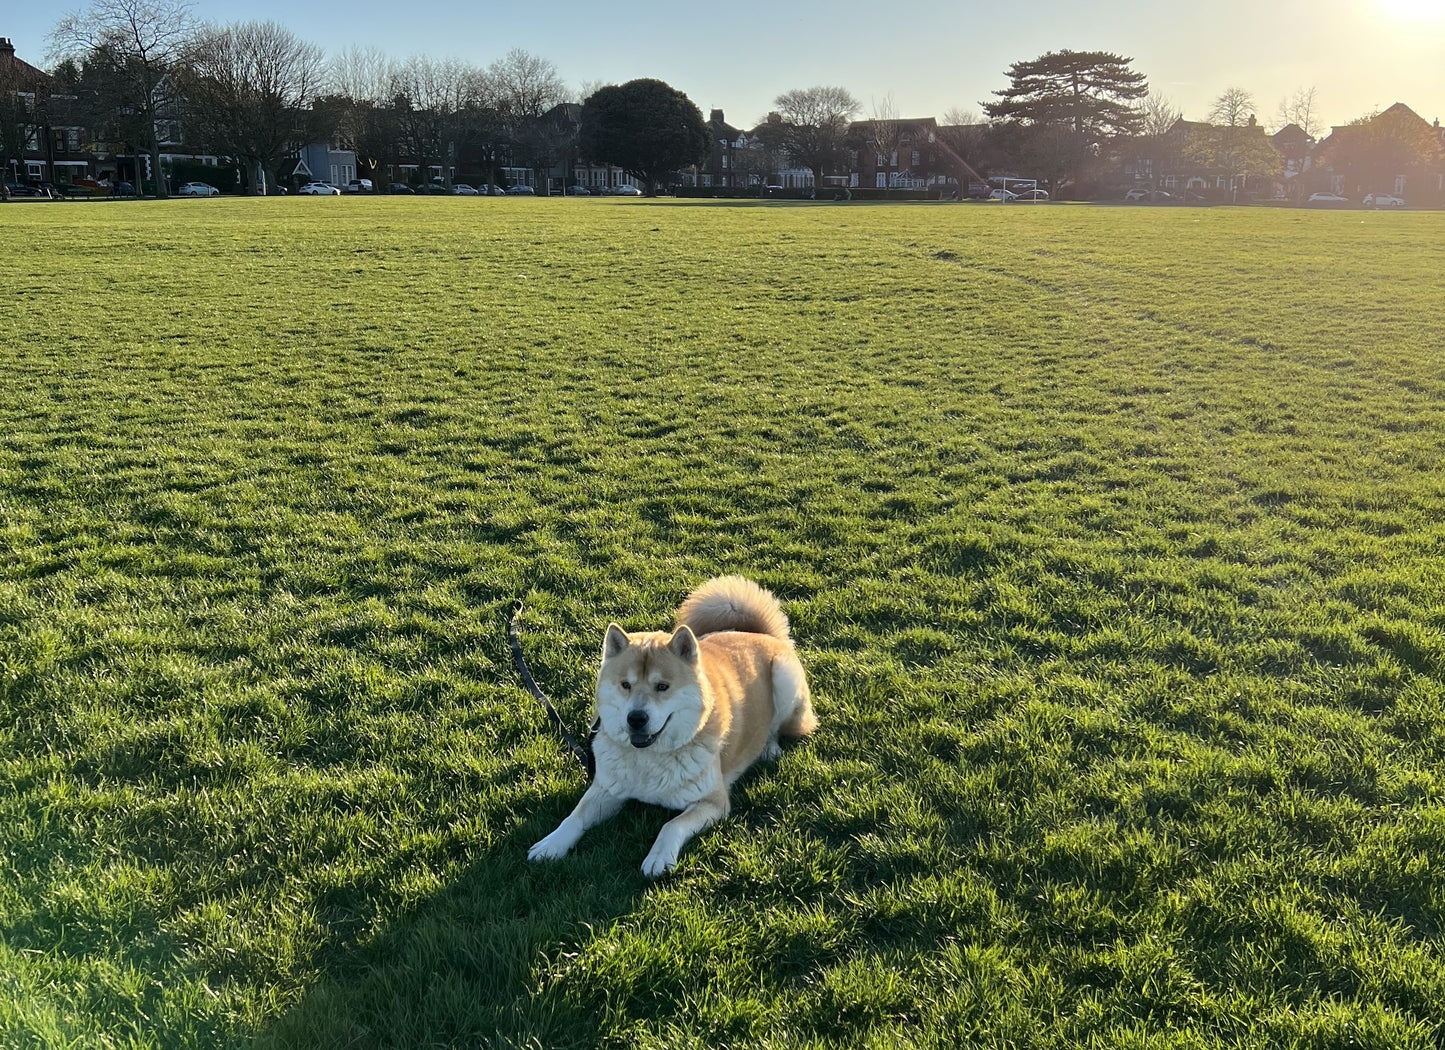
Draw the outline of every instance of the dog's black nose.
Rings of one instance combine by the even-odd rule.
[[[638,709],[634,709],[627,714],[627,723],[630,729],[634,730],[641,730],[647,725],[649,717],[648,713],[644,710]]]

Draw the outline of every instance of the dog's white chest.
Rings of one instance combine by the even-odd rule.
[[[597,784],[615,796],[681,810],[716,790],[722,779],[717,755],[701,744],[691,744],[669,752],[655,752],[650,749],[637,749],[628,744],[620,745],[600,735],[594,742]]]

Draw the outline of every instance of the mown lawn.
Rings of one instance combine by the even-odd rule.
[[[1445,341],[1439,326],[1445,214],[921,205],[754,206],[679,202],[329,199],[0,206],[0,1042],[8,1047],[748,1047],[1444,1047],[1445,1026]],[[524,639],[537,678],[580,729],[604,626],[659,627],[689,588],[720,571],[751,574],[783,597],[818,698],[821,731],[738,785],[734,816],[690,845],[676,874],[652,884],[637,869],[666,813],[635,805],[557,865],[528,865],[524,852],[573,806],[583,778],[516,680],[503,629],[513,599],[525,599]]]

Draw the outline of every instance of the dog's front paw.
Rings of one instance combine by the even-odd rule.
[[[554,832],[532,846],[528,853],[529,861],[557,860],[566,856],[570,850],[571,846],[558,832]]]
[[[666,848],[660,844],[655,844],[643,862],[641,870],[647,878],[657,878],[671,870],[676,865],[678,858],[677,850]]]

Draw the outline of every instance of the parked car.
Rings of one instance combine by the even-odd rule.
[[[989,195],[989,200],[1010,201],[1018,195],[1005,189],[999,188],[991,191]]]
[[[1348,198],[1337,194],[1325,192],[1318,192],[1311,195],[1308,199],[1308,203],[1348,203]]]
[[[513,195],[517,196],[524,195],[531,196],[536,194],[532,186],[524,185],[514,185],[505,191],[507,195]]]
[[[461,195],[470,196],[479,195],[479,191],[470,185],[462,183],[457,183],[452,186],[452,195]]]
[[[1035,188],[1022,191],[1014,195],[1012,199],[1017,202],[1032,201],[1046,201],[1050,199],[1047,191]]]
[[[136,189],[129,181],[121,181],[113,185],[112,195],[117,196],[136,196]]]
[[[373,184],[371,180],[367,179],[353,179],[348,182],[346,186],[342,188],[344,193],[350,194],[367,193],[373,192]]]
[[[439,181],[433,181],[419,187],[416,192],[425,195],[449,195],[450,193],[445,184]]]
[[[1406,203],[1403,198],[1388,194],[1367,194],[1363,199],[1363,204],[1368,207],[1404,207]]]
[[[481,195],[494,196],[501,196],[505,195],[505,191],[501,187],[494,184],[482,184],[478,186],[478,191]]]
[[[641,190],[635,186],[626,184],[617,186],[612,189],[612,194],[622,196],[642,196],[643,194]]]
[[[193,197],[208,197],[221,195],[219,189],[203,182],[187,182],[177,189],[178,195]]]
[[[388,186],[388,192],[394,194],[404,194],[409,195],[415,192],[409,185],[402,183],[393,183]]]
[[[1136,188],[1127,192],[1125,196],[1125,201],[1138,201],[1143,200],[1147,201],[1172,199],[1172,195],[1168,192],[1156,190],[1140,189]]]
[[[566,188],[565,193],[570,196],[592,196],[591,191],[586,187],[579,185],[571,185]]]
[[[11,198],[32,197],[40,196],[40,191],[37,187],[21,183],[10,182],[5,184]]]
[[[316,181],[303,185],[298,192],[303,195],[341,195],[340,189],[324,181]]]

